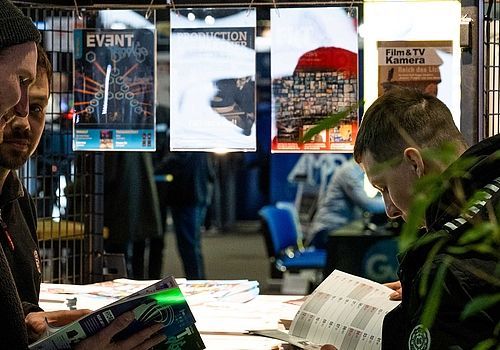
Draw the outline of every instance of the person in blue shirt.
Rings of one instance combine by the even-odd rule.
[[[329,233],[351,222],[362,218],[363,212],[367,212],[376,214],[385,212],[384,202],[379,194],[373,197],[369,196],[365,190],[364,179],[364,173],[360,166],[352,159],[346,161],[337,168],[328,185],[324,195],[319,201],[318,208],[313,218],[306,237],[306,244],[319,248],[325,248]]]

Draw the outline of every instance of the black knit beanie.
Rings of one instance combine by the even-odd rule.
[[[19,44],[32,41],[39,43],[41,38],[39,32],[36,28],[31,19],[23,14],[21,10],[16,7],[10,0],[0,0],[0,49]]]

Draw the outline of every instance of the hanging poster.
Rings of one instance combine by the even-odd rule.
[[[112,30],[96,29],[76,29],[74,33],[75,51],[74,55],[75,63],[73,150],[98,151],[155,151],[155,34],[153,30],[147,29]]]
[[[379,56],[379,75],[378,94],[380,95],[389,90],[395,86],[402,86],[415,88],[437,97],[444,84],[449,85],[452,77],[451,64],[445,64],[451,61],[452,53],[452,40],[449,41],[380,41],[377,43]]]
[[[384,87],[389,88],[394,85],[414,86],[435,94],[450,110],[457,128],[461,126],[461,73],[460,26],[462,15],[461,2],[456,0],[416,1],[404,1],[378,0],[376,1],[363,1],[363,22],[359,27],[359,34],[363,39],[363,98],[365,111],[383,91]]]
[[[358,60],[357,9],[353,8],[296,8],[271,10],[271,24],[272,36],[271,59],[272,95],[272,152],[352,152],[358,125],[357,109],[351,113],[334,127],[316,134],[311,141],[304,143],[300,142],[303,135],[311,128],[333,114],[347,109],[358,102]]]
[[[252,151],[256,149],[255,80],[255,36],[256,16],[255,9],[206,9],[172,10],[170,16],[171,26],[170,49],[170,150],[227,150]]]

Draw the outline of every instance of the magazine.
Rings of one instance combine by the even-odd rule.
[[[250,331],[250,333],[283,340],[303,349],[319,349],[322,344],[333,344],[337,349],[370,350],[381,349],[382,333],[382,325],[385,315],[397,306],[401,302],[389,300],[389,295],[393,292],[390,288],[369,280],[336,270],[328,276],[312,294],[307,297],[295,316],[288,333],[277,330]]]
[[[168,337],[163,344],[157,345],[154,349],[169,349],[173,347],[177,349],[204,349],[205,347],[195,326],[195,320],[187,303],[173,276],[168,277],[133,294],[110,304],[65,326],[59,328],[47,336],[30,345],[29,348],[35,350],[48,350],[71,349],[73,345],[90,336],[95,334],[107,326],[118,316],[128,311],[133,311],[135,319],[128,327],[115,335],[114,340],[124,339],[137,332],[155,323],[163,323],[164,327],[161,332]]]

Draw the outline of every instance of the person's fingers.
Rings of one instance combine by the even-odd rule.
[[[389,296],[390,300],[394,300],[397,301],[402,300],[402,288],[398,288],[400,289],[396,289],[395,292],[391,293]]]
[[[74,321],[92,312],[92,310],[86,309],[82,309],[78,310],[65,310],[49,312],[46,313],[47,320],[50,325],[58,326],[62,326]]]
[[[148,341],[153,335],[162,329],[164,325],[160,323],[157,323],[140,331],[132,335],[126,339],[116,343],[118,349],[143,349],[142,347],[141,347],[143,343]],[[143,348],[148,349],[150,348]]]
[[[107,339],[111,340],[113,336],[119,332],[127,327],[134,319],[134,315],[132,311],[128,311],[121,315],[111,322],[108,326],[96,334],[102,339]]]
[[[25,323],[29,331],[31,331],[35,333],[36,334],[41,334],[45,331],[46,327],[45,317],[44,316],[44,312],[36,312],[32,313],[29,313],[25,318]]]
[[[167,338],[167,336],[163,334],[156,334],[145,341],[141,344],[134,348],[133,350],[147,350],[151,348],[164,342]]]
[[[385,286],[391,289],[396,290],[400,288],[401,288],[401,284],[400,281],[394,281],[396,282],[391,282],[383,284],[385,285]]]
[[[338,349],[334,346],[329,344],[327,344],[323,345],[320,349],[321,350],[336,350]]]

